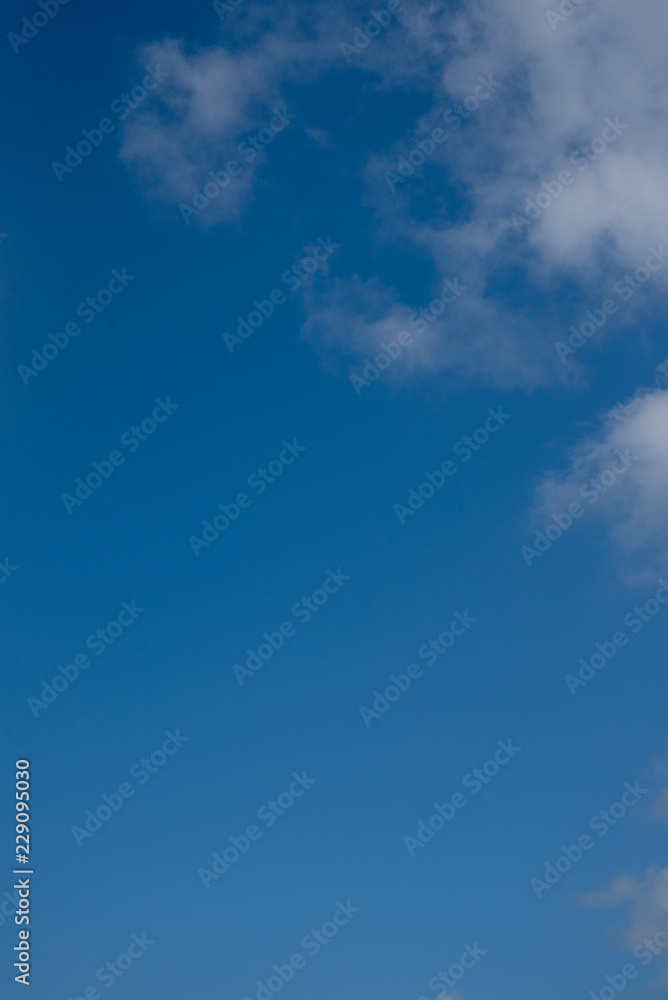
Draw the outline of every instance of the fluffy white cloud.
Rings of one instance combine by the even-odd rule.
[[[606,524],[612,540],[631,567],[630,576],[652,579],[668,565],[668,433],[668,388],[641,389],[630,401],[621,403],[605,415],[598,433],[585,440],[571,453],[568,467],[561,472],[546,477],[538,489],[536,510],[540,515],[564,511],[570,502],[584,500],[580,489],[589,482],[600,498],[587,508]]]
[[[665,58],[656,34],[668,31],[668,8],[659,0],[652,0],[634,9],[622,0],[588,0],[554,31],[534,0],[480,0],[460,18],[475,25],[476,32],[461,27],[459,48],[443,70],[444,89],[460,92],[480,73],[492,71],[504,81],[503,95],[494,102],[494,119],[483,129],[472,130],[464,155],[475,200],[474,219],[487,232],[499,204],[517,211],[562,169],[570,168],[577,177],[525,233],[548,266],[591,266],[591,256],[613,247],[624,264],[634,262],[651,242],[662,238],[668,222],[668,208],[659,195],[666,181],[666,101],[668,86],[661,68]],[[620,135],[609,129],[591,153],[597,158],[584,169],[583,159],[570,164],[569,157],[581,143],[588,144],[606,130],[606,118],[617,119]]]
[[[288,85],[300,87],[334,69],[351,74],[359,66],[375,73],[371,90],[411,89],[429,97],[433,109],[390,149],[376,150],[369,134],[365,200],[375,208],[378,240],[399,239],[432,265],[434,296],[444,279],[456,276],[470,289],[446,315],[435,320],[406,364],[393,369],[393,376],[442,369],[488,384],[531,387],[557,379],[579,383],[584,353],[564,366],[553,347],[585,309],[597,307],[618,278],[644,261],[649,246],[660,245],[668,232],[668,83],[664,71],[668,8],[663,0],[630,5],[627,0],[583,0],[564,21],[555,21],[536,0],[476,0],[456,8],[428,0],[405,0],[399,13],[347,63],[340,49],[370,17],[359,5],[290,4],[244,5],[225,21],[225,35],[232,43],[192,51],[173,39],[157,42],[141,53],[140,62],[157,61],[171,73],[158,96],[127,123],[121,156],[167,204],[191,203],[195,189],[233,156],[242,132],[263,126]],[[426,302],[405,302],[371,273],[336,288],[316,308],[306,334],[353,353],[368,355],[388,330],[401,328],[407,316]],[[391,193],[383,175],[442,119],[443,110],[466,98],[470,118],[427,158],[429,162]],[[253,194],[260,156],[201,214],[204,226],[237,215]],[[663,268],[624,311],[622,324],[632,324],[653,286],[668,287],[668,268]],[[495,80],[492,97],[475,107],[479,77]],[[308,132],[315,146],[328,140],[324,121]],[[571,184],[557,180],[563,170],[570,170]],[[424,197],[434,208],[425,222]]]
[[[668,31],[668,7],[660,0],[633,7],[623,0],[587,0],[553,30],[542,8],[532,0],[478,0],[431,23],[430,40],[424,38],[425,7],[412,5],[404,15],[413,28],[401,42],[391,36],[398,64],[411,63],[416,85],[430,81],[435,111],[416,124],[415,136],[401,138],[393,149],[371,158],[367,172],[368,200],[375,205],[384,236],[392,227],[432,257],[438,276],[456,273],[473,289],[452,329],[433,339],[426,367],[447,367],[488,382],[534,386],[536,382],[569,377],[553,348],[576,317],[563,309],[563,283],[568,282],[576,298],[592,308],[612,292],[613,280],[643,263],[649,246],[659,245],[668,229],[668,204],[661,197],[668,184],[668,84],[662,69],[664,54],[658,35]],[[427,164],[390,193],[383,176],[441,121],[440,111],[469,95],[470,120],[426,158],[447,168],[443,187],[459,184],[466,206],[460,217],[416,222],[415,200],[421,198]],[[480,76],[500,81],[492,97],[475,109],[474,93]],[[424,39],[423,60],[417,63],[411,54],[410,38]],[[520,274],[522,294],[513,299],[504,280]],[[625,308],[625,322],[632,323],[639,301]],[[668,267],[654,278],[659,285],[668,285]],[[563,170],[571,171],[565,185],[557,179]],[[378,51],[381,66],[387,55]],[[342,341],[348,339],[342,322]]]

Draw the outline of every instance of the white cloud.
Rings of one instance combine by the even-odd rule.
[[[567,469],[545,477],[538,490],[536,510],[541,514],[564,511],[572,501],[583,501],[581,490],[584,484],[596,480],[603,489],[593,485],[600,498],[589,506],[589,499],[583,505],[606,524],[611,539],[631,569],[629,575],[641,580],[655,580],[658,572],[664,571],[668,563],[668,436],[668,388],[640,389],[630,401],[619,404],[604,416],[599,431],[584,441],[572,451]]]
[[[322,58],[326,39],[331,39],[333,16],[317,10],[311,14],[311,32],[306,32],[299,20],[299,12],[282,3],[267,7],[259,3],[242,12],[226,28],[226,34],[237,33],[233,52],[218,44],[188,52],[185,42],[168,38],[143,47],[137,55],[140,65],[157,63],[169,75],[151,105],[134,114],[125,127],[120,159],[137,174],[153,196],[168,204],[192,203],[194,191],[209,180],[208,171],[222,171],[230,160],[241,160],[242,172],[208,205],[200,221],[207,226],[238,215],[252,195],[258,167],[264,160],[264,152],[250,162],[243,161],[236,149],[245,132],[261,129],[272,118],[276,107],[286,107],[280,91],[285,82],[296,78],[307,79]]]
[[[480,76],[493,76],[501,86],[428,161],[448,169],[427,195],[435,207],[427,222],[417,202],[425,197],[425,168],[391,195],[382,173],[432,122],[431,113],[416,123],[416,136],[399,136],[392,149],[374,150],[374,134],[368,134],[367,202],[375,207],[378,240],[402,240],[434,269],[434,295],[443,279],[456,276],[471,289],[431,330],[405,366],[396,366],[395,375],[444,369],[464,378],[505,387],[531,387],[558,379],[580,385],[586,351],[564,366],[553,347],[585,309],[598,307],[616,277],[638,266],[668,232],[668,84],[664,69],[668,6],[661,0],[631,6],[627,0],[587,0],[553,30],[537,0],[474,0],[456,9],[433,0],[405,2],[395,18],[347,64],[339,48],[370,15],[358,5],[292,5],[247,5],[223,26],[234,47],[213,46],[191,52],[174,40],[157,41],[140,54],[140,62],[161,62],[171,76],[153,102],[128,121],[121,154],[125,163],[147,180],[152,192],[171,205],[192,202],[193,190],[233,156],[242,131],[260,127],[288,84],[299,87],[333,70],[353,74],[358,66],[377,74],[363,102],[376,90],[412,90],[429,96],[435,115],[474,92]],[[326,345],[366,354],[389,329],[401,329],[407,314],[425,303],[405,303],[390,289],[383,293],[377,276],[369,273],[315,306]],[[202,214],[204,225],[238,215],[253,194],[259,160],[244,167],[243,172]],[[519,233],[511,221],[566,168],[576,179]],[[668,288],[668,271],[665,267],[624,310],[623,324],[630,324],[654,287]],[[603,133],[610,137],[593,161],[569,159]],[[304,122],[315,148],[329,141],[324,122]],[[368,311],[370,296],[359,292],[372,279],[377,312]],[[613,138],[606,120],[618,121]],[[315,321],[306,332],[314,338]]]
[[[659,931],[665,929],[668,922],[668,869],[649,868],[641,880],[625,876],[614,881],[608,890],[588,894],[581,900],[582,906],[600,909],[611,909],[626,903],[630,909],[628,928],[625,932],[624,943],[629,949],[638,946],[646,938],[651,938]]]
[[[360,355],[376,353],[403,331],[409,332],[415,341],[400,357],[387,377],[395,379],[400,370],[404,376],[423,365],[429,366],[433,350],[433,334],[430,329],[419,335],[409,321],[413,315],[413,310],[398,303],[395,291],[387,288],[375,279],[363,280],[356,276],[351,279],[332,279],[328,284],[326,292],[317,297],[311,296],[307,301],[308,318],[302,327],[305,339],[316,340],[322,346],[343,346],[347,352]]]
[[[583,907],[602,910],[613,910],[624,907],[625,913],[624,924],[616,924],[614,936],[618,944],[627,949],[640,949],[636,954],[643,965],[648,965],[658,955],[668,956],[666,941],[668,941],[668,868],[650,867],[641,878],[625,875],[615,878],[607,889],[586,894],[579,901]],[[661,756],[654,759],[646,775],[647,780],[659,780],[661,786],[650,811],[650,817],[663,821],[668,819],[666,808],[666,794],[668,790],[668,739],[666,749]],[[652,983],[652,990],[660,992],[668,986],[668,969]]]
[[[530,229],[528,241],[540,251],[547,265],[587,265],[603,239],[615,243],[621,261],[635,260],[653,240],[662,238],[668,222],[668,208],[661,196],[668,173],[666,164],[668,84],[662,71],[664,56],[656,34],[668,32],[668,8],[659,0],[649,0],[641,6],[631,7],[623,0],[590,0],[554,32],[534,0],[480,0],[460,17],[465,24],[473,22],[478,31],[460,31],[460,43],[443,72],[443,89],[461,93],[479,73],[492,72],[504,81],[504,93],[493,102],[493,119],[483,128],[470,130],[470,141],[462,153],[475,199],[474,219],[486,231],[490,226],[489,198],[475,196],[493,194],[492,213],[501,202],[510,212],[569,164],[568,156],[578,144],[600,135],[607,117],[619,116],[628,127]]]
[[[250,122],[250,106],[254,97],[266,87],[267,75],[261,60],[246,54],[235,57],[219,48],[191,56],[186,55],[181,44],[172,39],[148,46],[140,55],[140,61],[159,65],[169,76],[162,86],[160,96],[163,106],[158,111],[153,105],[135,116],[126,127],[121,154],[122,161],[136,169],[158,196],[169,202],[191,202],[194,188],[204,183],[208,169],[222,169],[227,161],[234,158],[233,140]],[[247,194],[254,170],[249,166],[216,204],[216,214],[233,215]]]
[[[430,114],[416,124],[416,136],[402,137],[393,149],[371,157],[367,173],[368,200],[375,205],[384,238],[392,228],[431,256],[438,276],[447,277],[455,267],[462,280],[474,289],[444,351],[441,338],[434,338],[426,367],[454,368],[460,374],[493,383],[508,382],[526,386],[562,378],[578,378],[577,372],[565,372],[552,346],[574,319],[563,307],[562,281],[572,282],[584,308],[595,308],[610,291],[611,279],[643,263],[649,246],[660,244],[668,230],[668,204],[662,196],[668,185],[668,85],[663,70],[664,52],[658,38],[668,31],[668,9],[662,0],[631,7],[625,0],[589,0],[553,32],[536,0],[477,0],[430,23],[430,40],[424,36],[425,8],[416,5],[406,9],[405,20],[412,28],[405,39],[387,36],[399,66],[411,66],[415,86],[432,86],[434,108],[444,108],[472,93],[480,76],[492,74],[502,85],[428,160],[449,167],[444,193],[453,182],[462,185],[468,208],[460,219],[415,221],[414,198],[423,198],[425,167],[392,195],[382,177],[402,152],[440,123]],[[541,192],[567,168],[575,179],[518,234],[510,222]],[[521,274],[523,295],[512,299],[500,278]],[[423,59],[417,63],[408,38],[424,38]],[[369,48],[367,58],[384,67],[388,52]],[[595,140],[592,162],[576,149]],[[632,321],[640,301],[625,309],[625,322]],[[668,273],[659,272],[654,281],[661,286],[668,285]],[[532,314],[527,301],[533,297],[536,304]]]

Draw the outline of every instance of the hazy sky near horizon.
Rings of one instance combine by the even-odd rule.
[[[668,275],[666,5],[658,0],[420,2],[266,4],[248,0],[87,7],[77,1],[10,2],[4,12],[5,177],[0,226],[4,496],[0,558],[4,673],[3,800],[13,806],[16,759],[31,761],[31,995],[37,1000],[182,1000],[340,1000],[583,998],[668,996],[668,760],[665,665],[668,618],[668,346],[664,329]],[[14,994],[14,809],[1,809],[0,938],[2,975]]]

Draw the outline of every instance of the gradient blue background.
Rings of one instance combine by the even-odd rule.
[[[306,314],[297,294],[231,357],[220,335],[272,289],[306,243],[330,235],[342,248],[330,259],[331,274],[377,273],[418,306],[433,294],[432,267],[403,244],[374,238],[361,175],[367,157],[410,129],[427,104],[418,92],[376,93],[372,75],[347,65],[288,95],[300,123],[277,144],[242,220],[203,231],[185,227],[176,209],[156,210],[118,160],[118,132],[59,185],[49,165],[80,130],[98,123],[112,99],[137,82],[136,46],[166,35],[212,45],[220,35],[210,4],[86,6],[75,0],[16,56],[7,43],[1,70],[5,93],[2,228],[2,441],[4,493],[0,553],[20,568],[1,588],[4,666],[0,893],[11,888],[13,761],[27,756],[33,768],[33,985],[34,1000],[67,1000],[95,981],[95,972],[144,930],[156,945],[112,988],[118,1000],[255,997],[255,983],[299,949],[301,938],[348,898],[362,911],[281,993],[291,997],[412,999],[429,994],[426,981],[477,940],[488,954],[460,985],[465,999],[583,996],[625,960],[608,948],[610,916],[576,907],[577,896],[666,857],[665,830],[646,821],[651,795],[544,899],[537,901],[528,882],[647,766],[664,747],[666,610],[575,698],[562,678],[597,641],[607,640],[637,599],[612,572],[600,527],[584,519],[529,570],[518,551],[531,537],[529,507],[537,479],[598,415],[636,387],[661,359],[613,343],[584,394],[558,389],[505,393],[434,376],[417,390],[376,383],[357,398],[343,368],[333,374],[299,333]],[[195,559],[186,539],[294,436],[307,451],[217,542]],[[410,859],[402,840],[508,737],[523,750],[419,856]],[[464,608],[479,621],[370,731],[358,710]],[[318,782],[226,875],[205,891],[196,872],[304,769]],[[513,416],[500,433],[404,526],[392,508],[499,404]],[[180,408],[85,504],[68,517],[59,498],[165,395]],[[137,280],[26,388],[15,369],[120,267]],[[133,597],[147,611],[52,705],[35,720],[26,701]],[[177,726],[190,740],[93,838],[77,848],[71,829]],[[231,668],[338,566],[351,580],[242,688]],[[13,925],[0,926],[0,974],[12,992]],[[334,140],[327,150],[305,142],[305,127],[326,128]],[[5,34],[33,9],[14,1],[4,11]]]

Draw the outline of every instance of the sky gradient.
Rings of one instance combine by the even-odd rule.
[[[384,999],[641,998],[668,995],[668,775],[665,656],[668,621],[668,401],[665,323],[668,250],[665,47],[668,12],[661,1],[501,2],[268,5],[251,1],[100,7],[10,2],[5,11],[5,180],[0,222],[4,507],[0,568],[4,662],[3,797],[13,806],[16,760],[31,761],[31,996],[36,1000],[181,1000]],[[21,995],[14,976],[13,810],[3,808],[0,936],[7,993]]]

